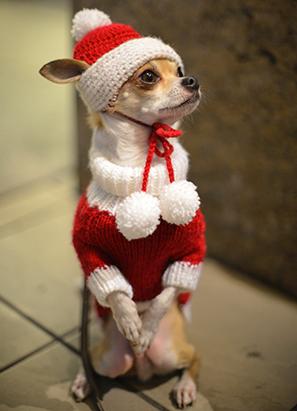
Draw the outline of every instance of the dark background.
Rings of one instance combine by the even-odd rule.
[[[167,0],[128,0],[124,2],[119,0],[82,1],[74,0],[74,11],[87,7],[96,7],[111,15],[112,20],[130,24],[143,34],[159,36],[174,47],[184,60],[187,73],[198,75],[203,93],[203,101],[197,113],[185,121],[183,127],[186,132],[182,142],[191,154],[190,178],[194,180],[198,187],[207,221],[208,254],[250,275],[255,276],[291,294],[297,295],[296,254],[296,181],[297,171],[296,162],[297,146],[296,139],[297,113],[296,106],[297,86],[296,81],[297,63],[296,50],[297,24],[296,1],[211,0],[203,1],[190,0],[175,2]],[[85,109],[78,100],[78,127],[80,187],[84,189],[89,178],[87,167],[87,154],[90,132],[85,125]]]

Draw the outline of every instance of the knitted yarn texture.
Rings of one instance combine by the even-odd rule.
[[[148,145],[148,155],[146,167],[126,167],[116,165],[100,154],[96,147],[90,149],[90,166],[93,178],[87,192],[82,195],[78,204],[73,225],[73,244],[88,282],[88,287],[96,298],[99,316],[106,315],[108,311],[107,296],[114,291],[120,291],[125,293],[136,302],[151,300],[159,294],[163,287],[173,286],[185,291],[179,295],[179,303],[186,303],[191,292],[196,288],[206,250],[205,239],[205,221],[199,206],[200,202],[194,184],[186,181],[188,165],[187,154],[178,142],[168,142],[172,131],[176,138],[180,132],[165,125],[154,126],[153,136]],[[96,9],[85,9],[74,15],[72,33],[76,40],[73,55],[75,59],[84,61],[90,65],[77,82],[77,87],[82,98],[91,111],[96,112],[105,111],[115,100],[121,87],[133,74],[136,70],[151,59],[165,58],[175,62],[183,69],[183,64],[179,55],[168,45],[154,37],[143,37],[130,26],[111,22],[107,15]],[[160,161],[152,161],[155,154]]]
[[[149,142],[148,152],[145,165],[143,172],[142,191],[133,193],[121,202],[116,213],[116,221],[119,231],[129,240],[145,237],[153,233],[160,222],[160,215],[168,222],[176,224],[187,224],[194,218],[196,211],[199,207],[200,203],[199,197],[194,184],[184,180],[173,184],[175,179],[174,170],[171,159],[174,148],[168,139],[178,137],[183,133],[179,130],[176,130],[165,124],[159,123],[153,124]],[[161,193],[160,200],[146,192],[147,188],[149,175],[154,154],[165,160],[170,185],[165,187]],[[163,150],[157,146],[160,142]]]
[[[189,224],[177,226],[162,220],[152,235],[137,240],[129,241],[117,230],[114,214],[96,207],[91,207],[85,194],[83,194],[79,202],[74,220],[73,233],[73,243],[84,272],[88,280],[89,287],[96,297],[100,307],[107,307],[106,298],[111,292],[119,290],[126,293],[136,301],[143,301],[150,300],[158,295],[164,286],[172,285],[188,291],[195,290],[200,273],[201,263],[204,258],[206,249],[205,242],[205,222],[201,210],[197,210],[195,217]],[[107,311],[98,309],[102,316]]]
[[[107,15],[95,9],[84,9],[76,14],[73,20],[72,34],[78,40],[74,47],[73,58],[84,61],[91,65],[82,75],[76,86],[82,98],[88,107],[93,111],[103,111],[114,101],[120,88],[133,74],[136,70],[151,59],[164,58],[174,61],[183,69],[183,64],[181,58],[170,46],[165,44],[162,40],[150,37],[143,37],[131,27],[128,25],[116,23],[112,23]]]

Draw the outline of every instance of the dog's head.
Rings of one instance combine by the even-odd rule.
[[[155,59],[148,62],[135,71],[133,75],[123,84],[118,93],[109,104],[105,111],[110,112],[120,112],[148,124],[151,124],[157,121],[165,122],[171,124],[191,113],[196,109],[199,104],[201,95],[198,80],[192,76],[185,76],[183,69],[174,62],[167,59]],[[41,68],[40,73],[49,80],[58,83],[65,83],[78,82],[83,74],[87,76],[89,65],[84,62],[72,59],[64,59],[60,60],[56,60],[45,65]]]
[[[123,85],[115,102],[111,110],[119,111],[130,116],[135,117],[146,123],[150,124],[159,121],[169,123],[173,123],[186,115],[191,113],[199,105],[200,95],[199,85],[196,78],[191,76],[185,76],[181,67],[178,67],[176,63],[165,59],[156,59],[150,61],[137,70],[129,80]]]

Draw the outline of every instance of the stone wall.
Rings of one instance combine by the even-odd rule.
[[[113,20],[130,23],[144,34],[158,35],[175,47],[184,58],[187,73],[198,75],[204,96],[200,110],[183,124],[186,133],[183,139],[185,145],[191,154],[191,178],[198,184],[208,225],[208,253],[246,272],[268,281],[297,296],[296,251],[296,181],[297,173],[296,162],[297,146],[296,142],[297,114],[296,106],[297,88],[296,74],[297,70],[296,46],[297,26],[296,1],[290,0],[277,1],[235,0],[180,1],[164,0],[101,0],[97,1],[74,1],[76,10],[82,7],[99,7],[112,16]],[[85,170],[85,153],[88,142],[84,135],[85,131],[81,129],[82,166]],[[87,179],[83,172],[83,185]]]

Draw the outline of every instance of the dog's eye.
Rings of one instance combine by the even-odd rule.
[[[183,71],[181,67],[178,67],[177,73],[178,77],[184,77],[184,75]]]
[[[140,75],[140,79],[145,83],[149,83],[152,84],[157,82],[159,78],[154,72],[150,70],[146,70]]]

